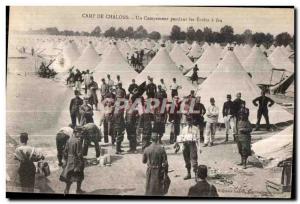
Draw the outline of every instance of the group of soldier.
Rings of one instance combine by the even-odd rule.
[[[174,145],[175,153],[177,153],[182,145],[183,156],[187,173],[183,180],[192,179],[191,169],[198,183],[189,190],[189,196],[218,196],[216,188],[206,181],[207,169],[205,165],[198,165],[198,152],[200,152],[200,144],[204,143],[202,147],[210,147],[214,145],[214,138],[217,128],[220,108],[216,106],[214,98],[210,98],[210,105],[206,108],[201,102],[201,97],[195,95],[195,91],[191,90],[190,94],[180,99],[178,93],[181,88],[177,83],[175,78],[169,87],[172,100],[168,101],[167,87],[162,78],[157,86],[151,77],[147,77],[147,83],[136,85],[134,78],[126,91],[123,86],[119,75],[114,83],[109,74],[103,79],[100,88],[94,80],[92,74],[87,71],[84,76],[77,76],[78,81],[86,83],[83,91],[75,80],[75,97],[70,100],[70,110],[71,124],[67,127],[63,127],[58,131],[56,139],[59,165],[63,167],[63,171],[59,179],[67,184],[64,193],[68,194],[72,183],[77,182],[77,193],[85,193],[81,189],[81,184],[84,178],[84,158],[87,154],[90,143],[94,143],[97,158],[101,157],[99,143],[102,139],[102,132],[93,120],[93,110],[98,111],[98,98],[97,93],[100,89],[101,101],[101,117],[99,125],[103,127],[104,143],[109,143],[109,135],[111,139],[111,144],[116,148],[116,154],[123,154],[122,143],[126,132],[129,143],[128,153],[137,153],[138,139],[141,134],[142,141],[143,163],[147,163],[146,184],[146,195],[163,195],[167,193],[171,181],[168,175],[168,165],[167,154],[162,145],[162,138],[165,132],[166,125],[171,124],[169,143]],[[228,142],[230,133],[237,145],[241,158],[241,165],[246,168],[248,158],[251,154],[251,124],[248,119],[249,111],[241,94],[237,92],[236,97],[233,101],[229,93],[221,111],[225,126],[225,142]],[[257,131],[260,127],[260,119],[264,115],[269,130],[268,108],[275,103],[263,91],[261,96],[253,100],[254,105],[259,105],[258,112]],[[22,151],[30,151],[26,144],[29,136],[25,133],[21,133],[21,140],[24,144]],[[36,157],[28,160],[32,163],[45,157],[35,153]],[[80,96],[84,90],[85,95],[82,100]],[[32,165],[26,164],[28,168],[33,169]],[[24,158],[16,158],[22,163]],[[32,182],[25,179],[27,184]],[[143,98],[144,92],[147,97]]]

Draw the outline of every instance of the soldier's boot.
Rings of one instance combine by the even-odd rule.
[[[243,158],[241,156],[241,162],[236,165],[242,166],[243,164]]]
[[[184,177],[184,181],[185,180],[191,179],[191,170],[189,168],[187,171],[187,175]]]
[[[246,169],[247,167],[247,158],[243,158],[243,169]]]
[[[121,148],[121,144],[122,143],[118,142],[116,144],[116,154],[121,154],[122,152]]]
[[[86,192],[81,189],[81,183],[83,182],[79,181],[78,180],[77,185],[76,194],[83,194]]]
[[[228,142],[228,135],[227,133],[224,141],[224,143]]]

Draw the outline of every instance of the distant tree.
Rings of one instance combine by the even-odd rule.
[[[234,38],[234,31],[232,27],[227,25],[226,25],[220,29],[220,31],[222,42],[229,43],[233,42]]]
[[[197,29],[195,35],[195,40],[197,40],[199,42],[203,41],[204,38],[203,33],[201,29]]]
[[[83,31],[79,34],[82,36],[89,36],[91,34],[89,32]],[[69,34],[72,35],[74,34]],[[72,30],[72,32],[73,32],[73,31]]]
[[[285,46],[291,43],[292,41],[293,43],[293,39],[289,33],[285,32],[278,34],[275,38],[276,45],[280,45],[279,46],[283,45]]]
[[[134,32],[133,26],[132,28],[131,26],[129,27],[125,30],[125,33],[126,37],[131,38],[133,38]]]
[[[187,36],[186,37],[186,32],[182,31],[181,31],[179,35],[179,40],[183,40],[181,41],[186,40]]]
[[[258,33],[256,32],[253,36],[253,42],[259,45],[264,43],[266,38],[266,35],[263,33],[262,32]]]
[[[119,27],[116,32],[115,35],[116,33],[115,37],[120,38],[125,38],[126,36],[126,34],[123,28],[121,27]]]
[[[175,25],[174,24],[171,30],[170,37],[170,39],[173,40],[171,41],[182,40],[181,37],[181,28],[179,26]]]
[[[195,39],[196,33],[193,27],[191,26],[189,27],[188,27],[186,35],[186,40],[190,42],[194,41]]]
[[[273,44],[274,40],[274,36],[272,34],[268,33],[267,33],[265,37],[265,44],[268,48],[269,47]]]
[[[155,40],[157,40],[161,38],[161,34],[160,33],[156,31],[152,31],[152,32],[148,34],[148,38]]]
[[[134,31],[134,36],[132,37],[137,38],[146,38],[148,33],[146,29],[141,25],[136,29],[135,33]]]
[[[93,30],[90,35],[93,36],[99,37],[101,34],[101,30],[99,26],[96,26]]]
[[[104,32],[104,36],[107,37],[115,37],[116,35],[116,31],[114,27],[110,27],[109,29]]]
[[[218,32],[214,32],[210,35],[212,35],[212,40],[209,42],[213,42],[222,43],[222,38],[220,33]]]
[[[205,27],[203,30],[203,40],[207,42],[212,42],[213,40],[212,32],[211,28]]]
[[[234,37],[234,42],[238,43],[239,44],[244,43],[244,38],[243,34],[235,34]]]
[[[45,29],[45,33],[51,35],[59,35],[60,34],[59,30],[55,27],[49,27]]]
[[[243,42],[248,44],[252,44],[252,39],[253,41],[252,37],[253,39],[252,32],[250,29],[246,29],[243,33],[242,35],[243,41]]]

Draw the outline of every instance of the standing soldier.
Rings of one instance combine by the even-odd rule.
[[[118,83],[116,89],[116,98],[119,99],[124,99],[126,96],[126,92],[124,88],[122,88],[122,83]]]
[[[239,153],[241,156],[241,163],[237,165],[243,165],[243,168],[246,169],[247,161],[248,156],[251,156],[251,135],[252,129],[251,124],[248,119],[248,113],[246,113],[250,111],[244,111],[239,113],[239,120],[237,126],[238,133],[237,142],[238,149]],[[246,107],[245,110],[247,109]]]
[[[73,136],[73,128],[74,126],[72,124],[67,127],[64,127],[59,130],[56,136],[56,142],[57,152],[57,156],[59,164],[57,165],[62,166],[63,164],[62,160],[63,158],[63,154],[66,144],[69,139],[69,138]]]
[[[88,71],[90,70],[87,70],[85,75],[84,78],[85,90],[85,94],[87,94],[88,86],[89,85],[91,81],[90,82],[90,77],[93,75]]]
[[[14,156],[16,157],[14,158],[20,162],[18,172],[20,183],[22,190],[22,192],[34,192],[35,179],[36,169],[34,162],[37,162],[41,160],[44,160],[44,156],[33,147],[27,145],[28,139],[28,133],[21,133],[20,136],[20,141],[21,145],[20,146],[16,148]]]
[[[180,112],[181,102],[180,100],[179,102],[179,97],[177,96],[175,96],[171,105],[168,112],[169,114],[169,121],[171,124],[170,142],[170,144],[174,144],[176,142],[177,138],[177,137],[180,133],[180,124],[182,116]]]
[[[149,84],[146,85],[146,92],[147,98],[154,98],[157,91],[157,87],[156,86],[153,82],[153,78],[149,78]]]
[[[78,90],[76,90],[74,91],[75,97],[72,99],[71,100],[69,108],[71,118],[72,126],[75,127],[77,123],[76,122],[77,119],[79,124],[80,122],[80,114],[79,110],[81,105],[83,104],[83,100],[79,97],[80,93]]]
[[[163,90],[161,85],[156,86],[158,87],[158,90],[155,96],[155,98],[159,100],[160,102],[160,107],[162,104],[164,99],[167,99],[167,94],[165,90]]]
[[[245,101],[241,99],[241,94],[239,91],[236,95],[236,99],[233,101],[234,107],[234,113],[237,120],[237,122],[239,118],[238,115],[239,110],[240,112],[241,104],[244,103],[245,103]]]
[[[90,85],[89,83],[88,88],[90,92],[90,103],[93,109],[93,105],[95,105],[96,110],[98,110],[98,99],[96,90],[97,92],[98,88],[98,85],[96,81],[95,83],[93,76],[91,76],[90,79]]]
[[[164,79],[160,79],[160,81],[161,85],[160,83],[162,90],[164,90],[166,93],[167,91],[167,86],[165,84]]]
[[[199,128],[200,136],[200,142],[204,142],[204,127],[205,125],[204,120],[204,116],[206,112],[206,110],[204,106],[201,102],[201,97],[199,96],[197,96],[195,100],[194,111],[194,113],[192,113],[193,121],[193,125],[194,125]]]
[[[134,90],[137,89],[138,89],[138,85],[135,83],[135,79],[132,79],[132,84],[130,84],[128,90],[129,94],[131,94],[131,96],[134,95]],[[133,101],[132,101],[133,103],[135,102]]]
[[[96,124],[92,123],[87,123],[81,128],[83,128],[82,132],[82,136],[81,136],[84,141],[83,152],[83,156],[87,156],[88,152],[88,148],[91,142],[93,142],[95,147],[96,157],[97,158],[99,158],[100,154],[100,151],[99,142],[101,142],[101,134],[100,130],[97,126]]]
[[[161,196],[167,193],[167,190],[170,184],[170,180],[167,174],[168,170],[168,166],[167,155],[165,150],[164,147],[159,144],[158,141],[159,140],[157,134],[153,134],[152,137],[153,143],[145,149],[144,153],[143,154],[143,163],[147,163],[146,182],[146,188],[145,195],[150,196]]]
[[[173,81],[170,87],[171,91],[171,95],[173,99],[175,97],[173,96],[178,96],[178,89],[179,89],[183,88],[177,84],[176,79],[177,78],[173,78]]]
[[[182,133],[179,138],[178,142],[182,142],[183,144],[183,155],[185,163],[185,166],[187,170],[187,174],[184,178],[184,180],[192,179],[191,178],[191,167],[193,167],[193,170],[195,174],[195,179],[196,177],[197,170],[198,164],[198,154],[197,145],[199,148],[199,152],[200,150],[200,138],[199,129],[198,127],[193,125],[193,119],[191,115],[186,115],[186,119],[187,125],[183,128]]]
[[[103,123],[104,133],[104,142],[107,143],[109,142],[108,136],[109,134],[112,138],[113,136],[113,120],[114,104],[113,99],[108,99],[108,97],[105,101],[104,106],[104,112],[100,121],[100,127]]]
[[[137,129],[139,114],[138,110],[134,107],[132,109],[132,102],[130,99],[128,102],[128,109],[126,110],[125,121],[127,136],[127,138],[129,142],[129,148],[128,153],[136,153],[137,141]]]
[[[114,81],[112,80],[110,75],[108,73],[107,77],[108,81],[107,79],[107,83],[109,87],[109,91],[111,91],[113,89],[114,85]]]
[[[69,194],[69,191],[72,183],[75,182],[77,183],[77,187],[76,192],[78,194],[84,193],[84,192],[81,188],[82,181],[84,180],[84,160],[82,152],[82,139],[80,138],[82,130],[82,127],[78,126],[74,129],[74,137],[71,137],[67,143],[65,150],[64,157],[65,162],[66,160],[66,164],[64,167],[63,171],[60,176],[61,181],[66,183],[66,187],[64,191],[64,194]]]
[[[93,110],[92,108],[88,103],[89,98],[88,97],[84,97],[83,103],[84,104],[80,106],[79,110],[81,118],[80,121],[80,125],[82,126],[88,123],[92,123],[94,122],[93,117]]]
[[[151,144],[151,139],[152,129],[154,121],[154,114],[150,111],[145,109],[147,108],[145,107],[144,110],[139,119],[139,123],[138,124],[139,130],[142,130],[142,150],[143,150]],[[144,105],[146,106],[146,104]]]
[[[158,135],[159,139],[159,143],[162,144],[162,140],[161,140],[165,132],[165,126],[167,119],[167,115],[165,110],[161,110],[162,106],[158,107],[157,107],[154,112],[154,125],[153,129],[155,129]]]
[[[102,101],[106,98],[109,92],[109,87],[107,83],[106,83],[104,78],[102,78],[102,84],[100,88],[101,100]]]
[[[224,104],[223,106],[223,110],[222,111],[224,120],[225,128],[226,137],[224,142],[227,142],[228,140],[228,136],[231,128],[232,132],[234,141],[236,141],[236,137],[235,139],[236,133],[236,117],[234,113],[234,104],[231,100],[231,96],[229,93],[227,96],[227,100]]]
[[[206,126],[206,134],[204,143],[204,147],[206,147],[209,143],[209,146],[212,146],[214,141],[215,131],[216,133],[216,127],[218,120],[219,112],[219,108],[215,105],[215,101],[214,98],[210,98],[211,107],[210,105],[207,109],[207,114],[206,112],[207,117]]]
[[[78,70],[80,69],[76,69],[76,72],[74,76],[75,85],[75,89],[79,91],[81,91],[81,87],[82,77],[82,73]]]
[[[113,144],[116,139],[116,154],[120,154],[124,151],[121,148],[121,144],[124,138],[125,124],[124,114],[124,110],[120,110],[116,111],[116,109],[113,113],[113,119],[112,117],[113,123],[113,133],[112,142]]]
[[[262,91],[261,94],[261,96],[256,98],[253,100],[253,104],[256,106],[258,106],[257,116],[256,131],[260,129],[260,125],[261,117],[264,116],[266,122],[267,128],[267,130],[270,130],[269,116],[268,113],[268,107],[270,107],[274,105],[274,101],[270,98],[266,96],[265,95],[265,91]],[[257,103],[258,101],[258,105]]]

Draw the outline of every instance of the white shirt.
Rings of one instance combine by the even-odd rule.
[[[207,110],[206,114],[207,118],[207,122],[215,123],[218,122],[219,110],[219,108],[218,107],[214,105],[213,107],[212,105],[208,107]]]
[[[175,83],[172,83],[170,87],[172,91],[173,90],[176,90],[180,88],[180,86]]]
[[[163,83],[161,83],[162,90],[167,91],[167,88],[165,84]]]
[[[199,128],[195,126],[193,126],[189,127],[188,125],[184,127],[181,132],[181,135],[178,136],[178,142],[197,141],[200,139],[200,135]]]

